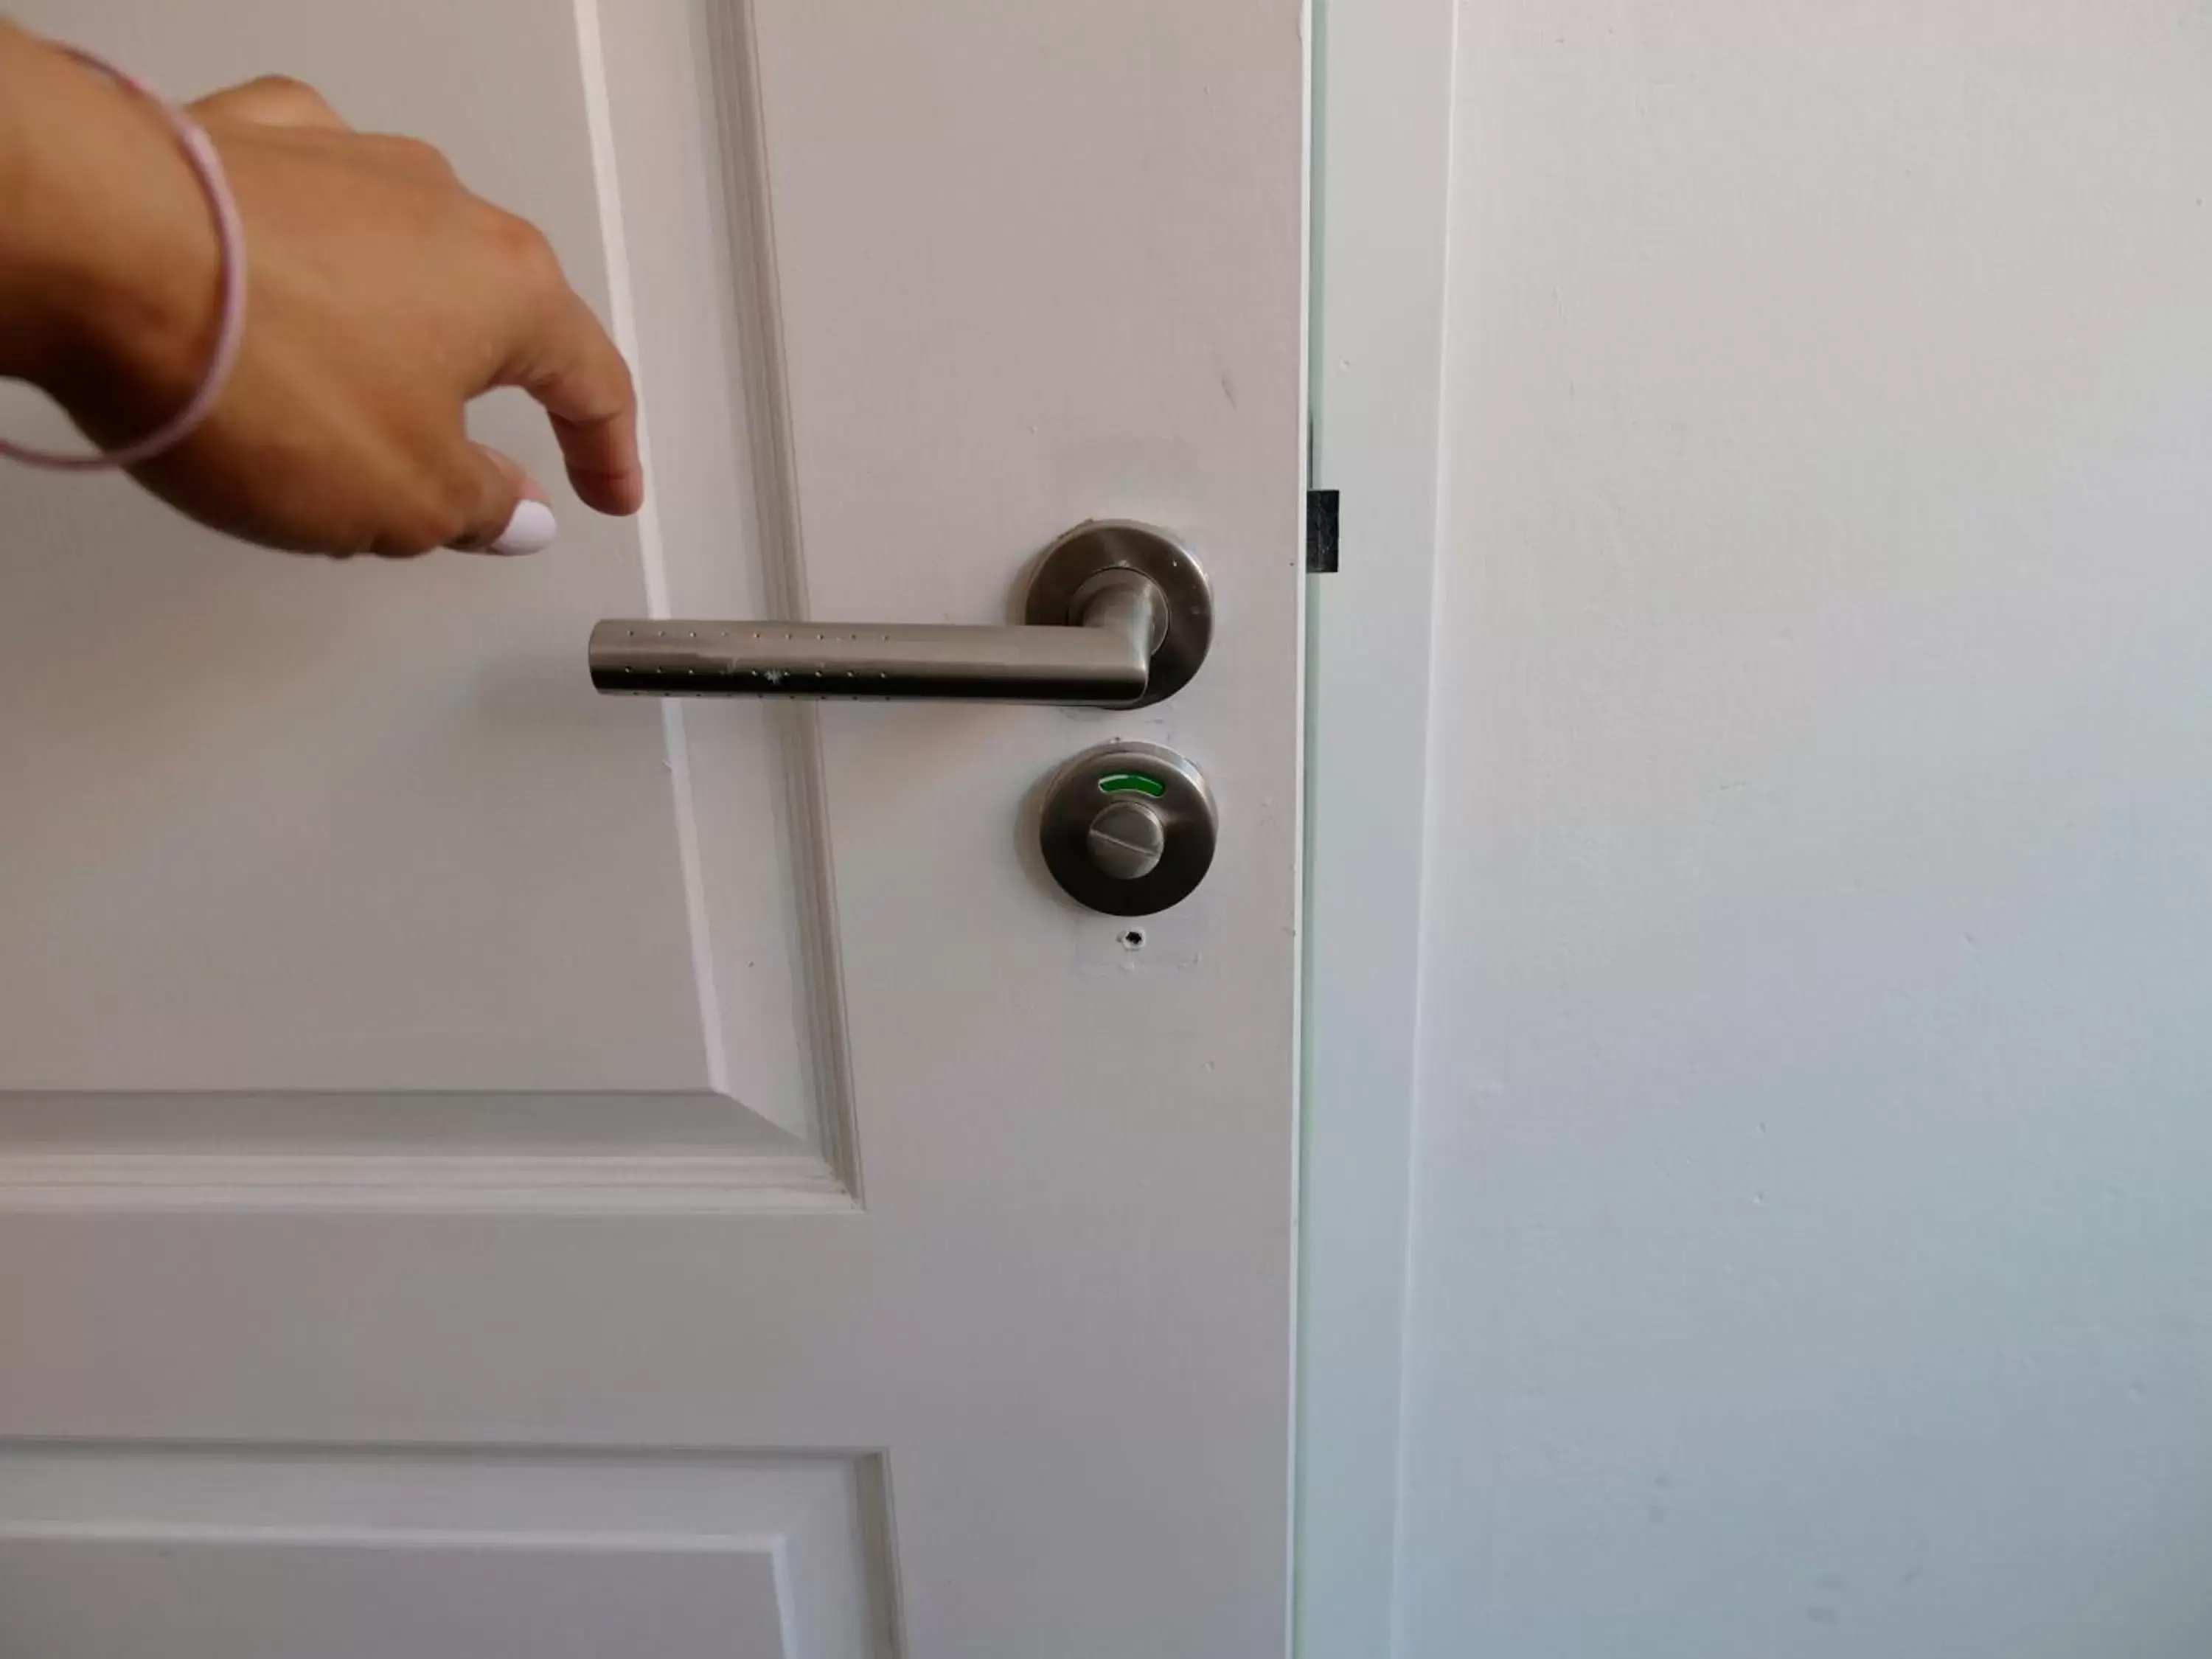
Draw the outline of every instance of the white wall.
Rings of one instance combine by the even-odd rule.
[[[1463,0],[1458,29],[1410,1302],[1396,1593],[1398,1652],[1408,1659],[2204,1659],[2212,1636],[2212,11],[2201,0]]]

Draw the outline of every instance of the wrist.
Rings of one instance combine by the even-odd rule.
[[[0,23],[0,374],[31,380],[98,424],[131,428],[190,392],[212,341],[221,245],[188,167],[157,111],[137,94],[54,48]]]

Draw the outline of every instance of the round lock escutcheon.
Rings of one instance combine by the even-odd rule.
[[[1074,758],[1056,775],[1046,793],[1039,825],[1041,848],[1048,867],[1061,888],[1078,902],[1103,914],[1127,916],[1156,914],[1180,902],[1195,890],[1211,866],[1218,836],[1218,817],[1210,790],[1194,765],[1175,751],[1146,743],[1122,742],[1102,745]]]

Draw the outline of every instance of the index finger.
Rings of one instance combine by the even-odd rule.
[[[637,438],[637,409],[632,375],[624,359],[588,306],[563,283],[532,335],[522,342],[501,380],[524,388],[546,409],[576,492],[586,504],[604,513],[625,515],[637,512],[643,500],[644,482]]]

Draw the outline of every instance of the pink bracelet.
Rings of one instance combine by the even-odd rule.
[[[216,402],[235,362],[242,335],[246,283],[242,224],[219,158],[204,130],[186,113],[136,78],[89,52],[66,46],[71,55],[150,102],[162,115],[179,144],[213,214],[219,233],[221,270],[220,326],[215,347],[199,386],[181,410],[152,433],[118,448],[88,454],[47,451],[0,438],[0,457],[57,471],[85,471],[129,466],[150,459],[183,441],[202,422]]]

